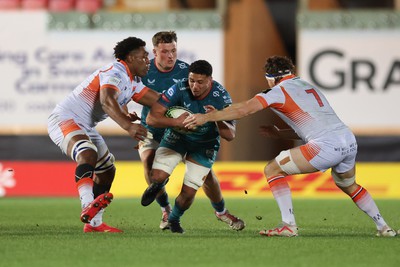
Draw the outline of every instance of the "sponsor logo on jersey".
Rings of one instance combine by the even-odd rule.
[[[109,84],[113,85],[118,86],[118,85],[121,81],[119,78],[115,77],[111,77],[108,82],[108,84]]]
[[[124,98],[119,101],[119,105],[122,106],[126,104],[130,101],[130,98],[126,97]]]
[[[218,84],[217,87],[218,90],[222,92],[225,92],[225,89],[222,85]]]
[[[187,67],[185,63],[179,63],[178,66],[180,69],[186,69]]]
[[[174,92],[173,88],[169,88],[166,93],[170,96],[173,96]]]
[[[156,81],[156,79],[150,80],[151,79],[147,79],[148,84],[150,85],[154,85]]]
[[[189,108],[191,105],[191,103],[186,103],[184,100],[184,104],[183,102],[185,108]]]

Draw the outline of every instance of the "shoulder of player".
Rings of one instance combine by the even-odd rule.
[[[105,81],[108,83],[113,84],[117,86],[121,84],[121,82],[124,83],[128,82],[130,78],[129,77],[128,73],[125,67],[122,63],[121,63],[117,61],[111,63],[104,66],[98,70],[98,75],[103,78],[99,79]]]
[[[190,65],[186,62],[180,59],[177,59],[176,62],[185,64],[185,65],[189,66]]]
[[[189,68],[189,64],[179,59],[177,59],[175,65],[176,68],[183,69],[187,69]]]
[[[188,78],[184,78],[180,80],[174,85],[178,88],[176,89],[179,89],[181,91],[189,90],[190,89],[188,81]]]
[[[223,93],[228,93],[228,92],[224,86],[218,82],[214,80],[213,79],[212,86],[212,91],[219,91]]]

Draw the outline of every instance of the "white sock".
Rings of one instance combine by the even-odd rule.
[[[277,203],[281,213],[282,221],[288,224],[292,225],[296,225],[293,208],[291,193],[290,188],[284,176],[274,176],[276,177],[271,177],[268,181],[272,193]]]
[[[102,224],[103,221],[102,220],[103,215],[104,211],[104,209],[101,209],[93,218],[90,222],[90,225],[94,227],[96,227]]]
[[[86,207],[94,200],[93,189],[93,180],[89,178],[83,178],[77,183],[77,187],[80,198],[81,203],[81,207],[82,209]]]
[[[170,204],[165,207],[160,207],[162,212],[166,211],[168,209],[170,212],[172,210],[172,206]]]
[[[224,210],[221,212],[217,212],[216,210],[216,214],[221,215],[225,214],[227,210],[226,209],[225,207]]]
[[[378,230],[381,230],[387,225],[385,221],[381,215],[377,206],[375,202],[370,195],[367,190],[360,186],[356,189],[356,191],[351,194],[351,197],[354,202],[358,207],[360,209],[366,213],[375,223]]]

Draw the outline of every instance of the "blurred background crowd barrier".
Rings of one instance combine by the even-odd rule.
[[[266,58],[276,54],[289,56],[296,62],[298,74],[321,88],[340,117],[356,133],[359,144],[358,161],[377,162],[397,162],[400,158],[400,124],[398,99],[400,99],[400,56],[398,48],[400,44],[400,0],[365,1],[347,0],[209,0],[202,1],[179,0],[0,0],[0,32],[3,41],[0,45],[0,68],[2,84],[0,99],[0,160],[68,160],[47,137],[46,126],[47,117],[57,102],[64,98],[84,77],[98,67],[112,60],[112,53],[115,43],[128,36],[136,36],[145,40],[151,52],[151,35],[160,30],[175,30],[178,34],[179,57],[188,62],[202,58],[210,61],[214,67],[214,78],[225,85],[235,102],[247,99],[266,88],[263,67]],[[231,142],[223,142],[219,159],[225,161],[264,161],[274,158],[281,150],[294,146],[294,141],[272,140],[258,135],[258,126],[268,124],[285,125],[271,111],[264,111],[238,122],[237,138]],[[131,140],[110,120],[101,125],[100,129],[118,160],[138,160],[137,152],[132,150],[136,142]],[[140,111],[140,106],[132,104],[131,109]]]

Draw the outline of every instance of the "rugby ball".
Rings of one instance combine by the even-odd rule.
[[[165,116],[171,118],[177,118],[181,115],[185,113],[193,114],[190,110],[184,107],[178,106],[175,106],[171,107],[166,111]]]
[[[188,109],[184,107],[178,106],[172,106],[166,111],[165,116],[171,118],[177,118],[181,115],[185,113],[193,114],[193,112]],[[186,130],[181,128],[175,127],[173,129],[178,132],[183,134],[187,134],[192,132],[196,129]]]

